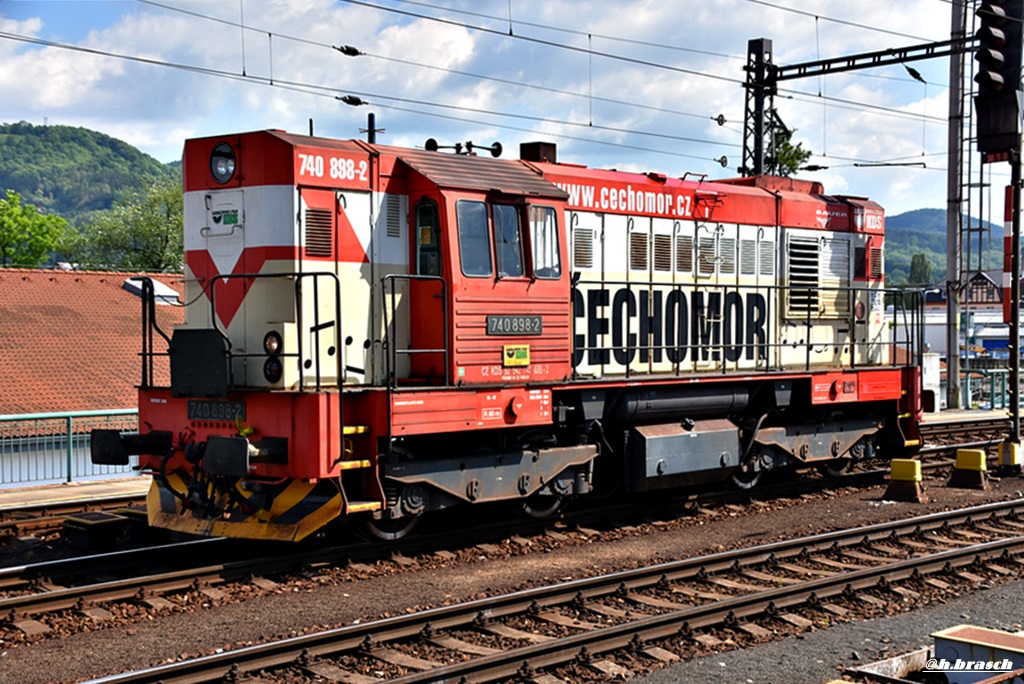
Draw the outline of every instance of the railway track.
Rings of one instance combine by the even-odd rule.
[[[510,524],[506,516],[497,520],[457,531],[413,536],[389,545],[361,541],[327,548],[306,548],[297,554],[291,545],[268,555],[265,548],[238,541],[211,539],[92,555],[0,569],[0,624],[18,627],[29,624],[34,632],[45,633],[46,629],[41,623],[27,623],[64,610],[83,611],[121,601],[145,601],[154,606],[168,605],[159,598],[177,592],[197,591],[217,595],[216,587],[233,583],[251,583],[264,588],[275,584],[268,577],[298,572],[320,563],[342,568],[349,562],[373,562],[394,554],[413,556],[428,549],[465,547],[480,542],[501,541],[512,535],[544,535],[551,521],[518,521]],[[625,521],[640,515],[678,517],[689,508],[713,504],[748,503],[753,498],[764,500],[814,494],[829,489],[852,486],[867,486],[884,482],[889,469],[877,468],[843,475],[768,483],[750,491],[725,491],[669,497],[661,501],[646,499],[639,509],[635,503],[609,508],[572,511],[563,518],[563,524],[570,528],[608,527],[610,519]],[[925,469],[939,469],[949,465],[949,460],[928,459]],[[953,434],[951,425],[941,426],[947,434]],[[139,567],[150,571],[139,575]]]
[[[144,501],[144,496],[134,495],[124,495],[55,503],[53,502],[19,506],[15,508],[0,510],[0,543],[31,534],[43,534],[57,532],[62,528],[67,516],[86,512],[111,511],[140,506]]]
[[[393,555],[414,556],[437,548],[456,549],[480,543],[498,543],[512,536],[543,536],[549,532],[553,520],[513,519],[492,510],[491,516],[467,528],[465,522],[434,526],[443,531],[425,531],[388,544],[372,541],[360,541],[324,547],[297,547],[283,544],[269,552],[266,545],[226,539],[201,539],[0,568],[0,625],[25,625],[25,621],[68,610],[82,611],[116,602],[143,600],[164,606],[156,597],[191,590],[216,594],[216,587],[239,582],[267,586],[273,584],[266,577],[299,572],[316,565],[339,567],[355,562],[374,562]],[[732,490],[670,497],[567,512],[559,522],[562,529],[614,529],[625,522],[686,517],[705,505],[731,505],[750,502],[752,497],[762,500],[817,494],[830,489],[883,483],[888,469],[875,469],[840,475],[766,484],[753,491]],[[935,461],[933,467],[944,467],[949,462]]]
[[[702,631],[728,625],[751,634],[767,633],[763,620],[808,626],[821,616],[844,616],[858,603],[877,607],[930,591],[952,590],[957,582],[979,584],[988,576],[1019,575],[1024,564],[1024,500],[993,504],[727,552],[571,582],[361,624],[100,679],[93,683],[234,681],[243,674],[260,671],[260,682],[293,681],[296,676],[318,676],[342,682],[488,682],[520,677],[551,683],[575,680],[574,671],[581,668],[616,678],[630,675],[619,661],[639,658],[657,662],[672,662],[679,643],[701,638]]]
[[[513,535],[544,535],[551,521],[522,520],[511,522],[504,515],[466,530],[464,525],[453,531],[415,535],[387,545],[362,541],[323,548],[306,548],[296,554],[293,546],[283,546],[268,555],[266,547],[237,540],[205,539],[0,568],[0,624],[19,625],[46,615],[74,609],[79,611],[120,601],[146,600],[155,605],[166,605],[155,599],[168,594],[193,590],[216,594],[216,587],[239,582],[267,586],[274,584],[266,577],[297,572],[319,563],[339,567],[352,562],[373,562],[394,554],[412,556],[435,548],[457,548],[482,542],[499,542]],[[690,507],[747,503],[753,498],[764,500],[816,494],[833,488],[868,486],[886,481],[888,468],[875,468],[846,474],[763,484],[753,491],[735,490],[672,496],[660,501],[647,498],[640,506],[633,502],[608,508],[574,510],[563,517],[562,524],[569,528],[607,527],[638,516],[671,518],[686,514]],[[951,464],[948,460],[932,459],[925,462],[925,470],[945,468]],[[138,568],[160,571],[140,574]]]
[[[1008,437],[1010,426],[1009,416],[998,416],[988,415],[980,418],[971,418],[967,417],[933,422],[923,422],[918,426],[926,446],[934,447],[955,445],[962,446],[967,443],[977,442],[1000,441]]]

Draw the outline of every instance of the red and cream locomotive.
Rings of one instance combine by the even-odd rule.
[[[614,489],[632,493],[730,479],[746,488],[768,469],[814,465],[838,470],[861,458],[902,456],[918,444],[919,372],[889,339],[883,274],[884,212],[871,200],[824,195],[819,184],[772,176],[719,181],[600,170],[556,162],[554,145],[524,143],[518,161],[309,137],[274,130],[190,140],[184,150],[186,322],[170,334],[148,327],[137,435],[97,431],[92,442],[94,461],[124,463],[132,453],[154,478],[148,504],[151,525],[198,534],[298,541],[337,520],[363,520],[382,538],[400,537],[425,512],[456,506],[511,500],[533,515],[547,515],[569,498]],[[156,386],[161,363],[169,364],[169,386]]]

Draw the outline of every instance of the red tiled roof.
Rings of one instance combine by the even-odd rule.
[[[133,408],[138,404],[136,388],[141,378],[141,299],[122,287],[126,278],[147,275],[183,293],[182,276],[174,274],[145,274],[0,268],[0,414],[13,414]],[[157,322],[169,336],[175,324],[184,321],[183,307],[157,305]],[[158,365],[166,375],[166,364]]]

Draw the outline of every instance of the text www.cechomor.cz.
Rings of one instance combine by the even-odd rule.
[[[605,211],[616,211],[643,214],[650,214],[676,218],[688,218],[692,216],[692,195],[642,190],[634,190],[630,184],[623,188],[611,187],[599,187],[592,185],[568,183],[556,184],[569,195],[569,205],[575,208]]]

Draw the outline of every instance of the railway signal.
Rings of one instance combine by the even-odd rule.
[[[980,66],[974,79],[978,86],[975,104],[977,119],[977,146],[981,153],[1002,152],[1017,148],[1020,142],[1022,105],[1021,93],[1022,40],[1024,40],[1024,0],[991,0],[980,5],[976,13],[982,24],[975,35],[978,41],[975,57]]]

